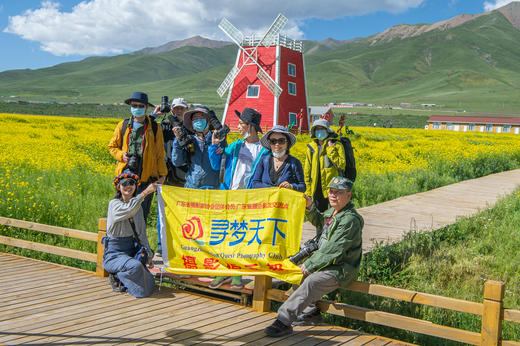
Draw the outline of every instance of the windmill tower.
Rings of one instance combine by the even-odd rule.
[[[235,110],[241,111],[246,107],[255,109],[262,114],[261,128],[270,128],[275,125],[289,126],[293,124],[295,129],[299,128],[301,118],[301,130],[305,132],[309,130],[309,123],[306,93],[302,42],[290,39],[279,34],[289,20],[280,13],[265,34],[261,37],[245,36],[226,19],[222,19],[219,28],[224,31],[239,48],[235,64],[219,87],[217,93],[222,97],[228,92],[226,105],[224,109],[223,122],[232,128],[236,128],[238,124],[238,118],[235,114]]]

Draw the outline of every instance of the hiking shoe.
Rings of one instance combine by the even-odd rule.
[[[124,292],[126,291],[126,287],[124,287],[118,278],[113,273],[109,273],[108,280],[114,292]]]
[[[293,332],[293,328],[290,326],[285,325],[285,324],[278,319],[276,319],[272,324],[264,329],[265,334],[270,337],[280,337],[291,334]]]
[[[240,276],[234,276],[231,281],[231,285],[230,285],[232,289],[242,289],[244,286],[242,282],[242,277]]]
[[[231,282],[232,278],[228,276],[216,276],[211,282],[208,287],[212,289],[214,289],[218,288],[224,284],[227,283]]]
[[[297,319],[292,324],[296,326],[305,326],[320,325],[324,322],[319,309],[317,309],[309,313],[303,313],[297,316]]]

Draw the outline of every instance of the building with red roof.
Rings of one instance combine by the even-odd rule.
[[[468,132],[470,131],[504,133],[509,133],[520,134],[520,117],[496,117],[474,116],[459,116],[437,115],[432,115],[428,120],[428,124],[425,129],[432,130],[442,130]]]

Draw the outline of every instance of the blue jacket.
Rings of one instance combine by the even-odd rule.
[[[225,156],[225,169],[224,182],[220,184],[220,189],[227,190],[230,188],[234,176],[240,150],[245,139],[241,139],[233,142],[227,147],[226,147],[224,152]],[[209,158],[213,169],[220,170],[222,154],[217,154],[216,151],[219,146],[212,144],[209,148]],[[251,177],[247,185],[247,189],[251,189],[252,185],[253,177],[256,171],[259,162],[262,157],[269,154],[269,150],[262,148],[252,167]]]
[[[304,181],[304,177],[302,165],[298,159],[291,155],[288,156],[286,160],[286,164],[282,174],[278,182],[272,182],[269,173],[269,162],[271,155],[262,156],[262,160],[260,161],[253,177],[252,188],[257,188],[274,187],[285,181],[289,182],[293,187],[294,190],[301,192],[305,192],[306,186]]]
[[[174,139],[172,147],[172,162],[174,166],[179,166],[188,165],[188,170],[185,177],[186,181],[185,187],[197,189],[203,188],[218,189],[219,183],[219,171],[213,169],[209,159],[208,150],[212,140],[212,133],[208,132],[204,138],[204,146],[202,152],[196,138],[192,144],[194,151],[190,153],[187,148],[179,146],[177,137]]]

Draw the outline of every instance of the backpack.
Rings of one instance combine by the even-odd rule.
[[[344,170],[340,170],[334,163],[332,163],[336,168],[341,176],[349,179],[354,182],[356,178],[357,174],[356,166],[355,162],[354,149],[349,138],[341,136],[339,140],[342,145],[344,149],[346,162]],[[314,154],[314,150],[310,144],[307,144],[307,147],[310,149],[311,155]]]
[[[122,146],[124,136],[126,132],[127,127],[128,127],[129,118],[125,118],[127,119],[124,119],[123,124],[121,131],[121,144]],[[152,126],[152,128],[154,135],[154,141],[157,131],[157,126],[158,126],[154,118],[150,117],[150,121]]]

